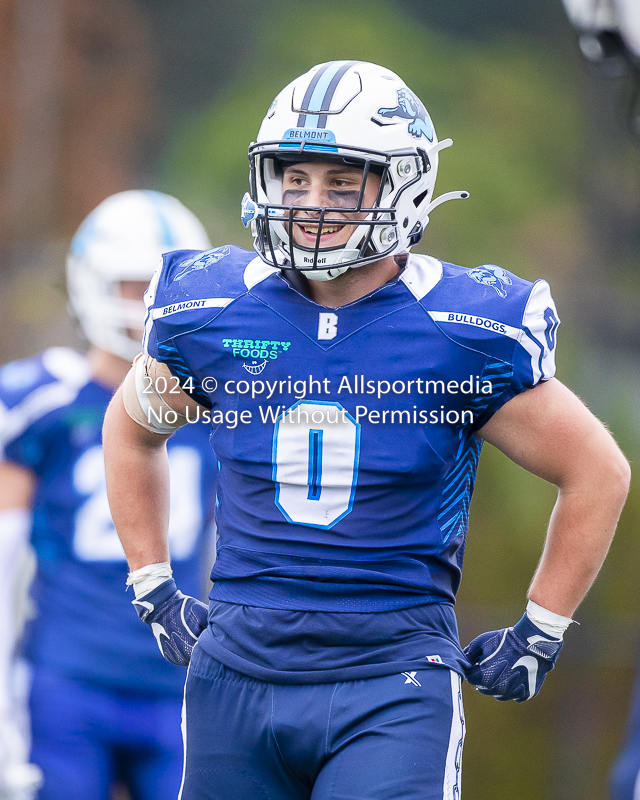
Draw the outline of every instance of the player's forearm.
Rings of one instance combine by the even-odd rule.
[[[567,617],[571,617],[595,580],[609,548],[628,490],[629,474],[627,462],[619,451],[612,447],[606,460],[592,478],[583,479],[579,484],[561,487],[551,518],[543,554],[529,591],[529,597],[544,608]]]
[[[103,440],[108,494],[113,520],[124,549],[131,571],[150,564],[169,560],[167,537],[169,510],[169,483],[168,462],[165,443],[168,437],[146,431],[134,422],[125,411],[119,390],[114,397],[107,411],[103,431]]]

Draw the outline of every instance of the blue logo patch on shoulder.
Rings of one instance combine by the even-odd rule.
[[[479,284],[492,287],[501,298],[505,298],[508,294],[504,286],[512,285],[512,280],[504,269],[494,265],[485,265],[468,271],[467,275]]]
[[[390,108],[379,108],[377,114],[382,117],[389,118],[397,117],[410,120],[408,127],[408,133],[415,138],[425,137],[431,143],[434,138],[434,130],[432,122],[423,104],[416,95],[407,88],[397,89],[397,106]]]
[[[190,259],[182,264],[182,270],[174,277],[173,281],[178,281],[185,277],[188,273],[199,270],[203,270],[216,263],[226,256],[230,255],[231,251],[230,246],[226,245],[205,252],[194,259]]]

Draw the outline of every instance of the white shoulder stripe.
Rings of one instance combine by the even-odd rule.
[[[5,409],[1,419],[0,440],[0,458],[2,458],[7,444],[17,438],[32,424],[53,410],[69,405],[77,397],[82,385],[70,385],[59,382],[55,382],[40,387],[31,393],[19,404],[10,409]]]
[[[542,379],[547,380],[555,375],[555,353],[557,330],[560,322],[548,283],[544,280],[539,280],[534,285],[526,305],[523,317],[523,326],[529,334],[520,341],[532,358],[532,372],[536,380]]]
[[[63,347],[52,347],[43,352],[42,357],[43,366],[52,377],[71,386],[84,386],[91,378],[91,369],[87,358],[71,348]]]
[[[417,300],[421,299],[433,289],[441,279],[443,274],[443,267],[441,262],[431,256],[410,254],[408,260],[406,268],[400,276],[400,281],[404,283]]]
[[[199,310],[209,308],[221,308],[226,306],[233,302],[234,298],[226,298],[209,298],[197,299],[174,303],[166,306],[152,309],[151,316],[153,319],[164,318],[174,314],[192,310]]]
[[[246,287],[249,290],[272,274],[280,271],[277,268],[270,266],[259,257],[256,257],[249,262],[245,269],[243,278]]]
[[[524,332],[520,329],[492,319],[470,314],[456,312],[440,311],[428,311],[428,313],[434,321],[466,325],[494,332],[509,337],[518,341],[524,336]]]

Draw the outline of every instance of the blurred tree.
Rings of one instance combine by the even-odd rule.
[[[137,150],[140,141],[153,126],[153,64],[145,19],[132,0],[113,0],[109,4],[96,0],[52,0],[44,4],[36,0],[3,0],[3,74],[1,98],[4,110],[0,146],[0,166],[3,182],[0,197],[0,236],[5,246],[45,238],[56,233],[68,234],[99,201],[115,191],[131,187],[138,181]]]
[[[475,0],[458,0],[454,3],[444,0],[431,0],[427,3],[420,0],[401,0],[400,5],[410,12],[413,18],[432,29],[439,30],[448,34],[472,39],[489,41],[509,35],[526,33],[529,38],[535,38],[543,42],[560,45],[568,41],[569,31],[561,4],[556,0],[540,0],[534,3],[527,0],[492,0],[480,3]]]
[[[0,353],[2,359],[27,354],[46,343],[68,342],[71,329],[65,310],[65,295],[61,288],[65,252],[69,237],[89,211],[108,195],[141,184],[140,149],[154,126],[154,65],[146,20],[134,0],[17,0],[0,0],[0,267],[0,314],[3,319]]]

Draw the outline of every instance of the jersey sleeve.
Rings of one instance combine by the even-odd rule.
[[[162,312],[162,288],[166,283],[166,273],[170,272],[177,259],[179,263],[194,257],[195,251],[179,251],[162,257],[145,293],[144,300],[146,309],[144,335],[142,344],[144,353],[167,365],[172,374],[178,378],[181,387],[187,391],[196,401],[207,408],[211,408],[211,402],[190,371],[174,342],[172,336],[163,339],[163,332],[160,325],[155,321],[159,318],[158,308]]]
[[[238,293],[245,290],[244,286],[236,287],[231,291],[225,276],[229,266],[235,262],[241,249],[227,245],[207,251],[180,250],[164,254],[145,294],[146,313],[143,346],[144,352],[166,365],[187,392],[203,406],[211,409],[211,400],[200,384],[197,376],[190,367],[180,348],[181,336],[204,326],[226,307]],[[218,264],[224,261],[219,269]]]
[[[485,371],[485,377],[491,382],[492,390],[485,400],[477,405],[473,428],[477,431],[505,404],[519,394],[553,377],[556,371],[555,358],[557,331],[560,322],[548,283],[542,279],[534,284],[526,301],[520,324],[517,328],[505,325],[505,329],[515,342],[511,358],[507,361],[489,357]]]
[[[556,371],[555,358],[557,331],[560,322],[548,283],[543,280],[535,282],[525,307],[522,323],[522,335],[515,352],[514,367],[514,379],[522,389],[531,388],[540,382],[548,380],[554,376]]]

